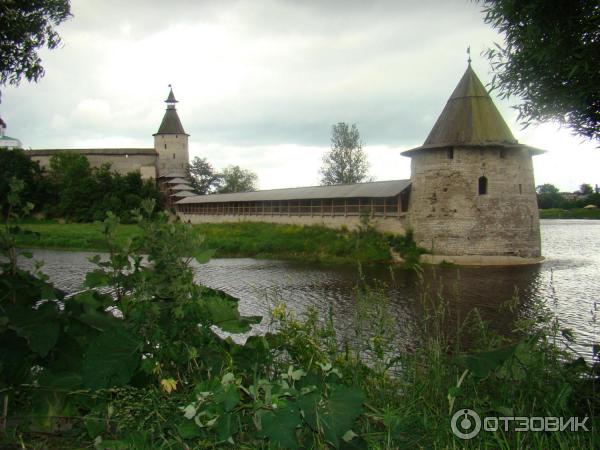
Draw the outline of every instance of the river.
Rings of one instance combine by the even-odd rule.
[[[413,271],[387,267],[365,268],[361,278],[356,267],[330,267],[275,260],[260,260],[249,258],[214,259],[206,264],[195,266],[197,282],[222,290],[240,299],[240,310],[243,314],[268,316],[271,308],[280,301],[300,314],[309,307],[315,307],[323,318],[332,310],[340,331],[349,328],[355,312],[355,287],[365,281],[371,285],[376,279],[389,299],[400,338],[406,341],[411,341],[411,325],[419,321],[417,304],[422,293],[441,294],[448,300],[453,316],[463,318],[476,306],[484,319],[490,321],[492,327],[502,332],[508,331],[516,317],[533,315],[534,304],[543,304],[559,321],[562,327],[567,327],[575,331],[576,341],[575,350],[590,358],[592,342],[599,342],[597,317],[600,286],[600,221],[572,220],[541,220],[541,231],[544,262],[534,266],[445,268],[428,266],[420,277]],[[95,253],[34,250],[34,258],[45,262],[43,270],[58,287],[68,292],[82,290],[85,273],[94,267],[87,259]],[[514,313],[503,310],[500,306],[516,294],[519,298],[518,307]],[[266,318],[252,333],[262,333],[269,328]]]

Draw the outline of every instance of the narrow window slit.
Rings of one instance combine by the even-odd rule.
[[[488,183],[487,177],[483,176],[478,179],[478,194],[481,195],[487,195]]]

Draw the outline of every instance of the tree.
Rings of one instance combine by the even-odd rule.
[[[218,193],[227,193],[240,192],[255,191],[258,178],[256,174],[250,170],[244,169],[237,165],[235,166],[229,166],[224,169],[221,175],[222,181],[223,184],[218,188]]]
[[[355,123],[350,128],[345,122],[341,122],[332,126],[331,149],[323,158],[323,165],[320,171],[322,176],[321,180],[321,184],[325,185],[348,184],[358,183],[363,181],[367,178],[369,165],[366,155],[362,149],[362,144],[359,132]]]
[[[48,198],[50,189],[47,189],[47,181],[42,175],[42,171],[38,163],[33,161],[20,149],[12,149],[10,150],[2,148],[0,151],[0,208],[3,218],[8,210],[8,195],[10,191],[10,180],[14,177],[24,182],[23,189],[20,193],[23,202],[32,202],[37,209]]]
[[[78,221],[90,221],[94,220],[90,206],[94,205],[98,199],[99,194],[103,196],[110,193],[101,191],[98,185],[92,177],[92,171],[88,159],[83,155],[76,153],[65,153],[54,154],[50,159],[49,179],[57,198],[57,202],[49,212],[60,217],[72,218]]]
[[[216,172],[211,164],[204,158],[195,157],[190,165],[188,165],[188,171],[191,177],[193,190],[198,194],[203,195],[212,193],[218,189],[222,181],[222,177]]]
[[[104,164],[100,167],[92,168],[87,157],[78,153],[70,153],[66,152],[53,155],[50,159],[50,166],[48,180],[55,198],[51,199],[44,206],[49,216],[60,217],[78,221],[88,222],[105,218],[108,211],[112,211],[123,222],[131,222],[133,218],[132,210],[140,208],[143,200],[151,199],[160,204],[162,199],[153,180],[143,180],[139,171],[120,174],[112,170],[110,164]]]
[[[557,194],[560,190],[552,184],[549,183],[545,183],[547,184],[540,185],[536,187],[536,192],[539,194]]]
[[[579,193],[583,195],[589,195],[594,193],[594,190],[591,184],[584,183],[580,185],[579,189]]]
[[[70,0],[5,0],[0,2],[0,66],[0,86],[18,85],[23,77],[30,81],[36,81],[44,75],[41,59],[38,54],[39,49],[45,47],[52,49],[56,48],[62,40],[54,28],[71,16],[70,11]]]
[[[566,201],[559,193],[559,189],[552,184],[546,183],[547,184],[540,185],[536,187],[538,207],[541,209],[556,208],[562,207]]]
[[[532,123],[554,120],[569,127],[576,133],[591,139],[600,139],[600,44],[599,11],[598,0],[481,0],[486,22],[503,34],[505,43],[485,51],[494,73],[491,89],[498,89],[501,99],[516,95],[523,100],[517,107],[519,120],[527,126]]]

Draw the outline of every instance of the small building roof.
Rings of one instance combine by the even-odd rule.
[[[79,153],[85,155],[110,155],[114,156],[135,155],[148,155],[157,156],[157,151],[153,148],[97,148],[93,149],[45,149],[25,150],[25,153],[31,156],[51,156],[60,153]]]
[[[171,195],[171,197],[190,197],[198,195],[190,191],[180,191],[182,192],[177,192]]]
[[[191,190],[191,185],[188,183],[182,183],[174,186],[169,186],[170,191],[171,190],[178,191],[184,191]]]
[[[317,199],[352,198],[360,197],[365,198],[392,197],[397,195],[410,186],[410,180],[392,180],[388,181],[382,181],[365,183],[328,186],[318,186],[278,189],[236,193],[202,195],[198,195],[181,200],[176,204],[210,203],[240,201],[267,201]]]
[[[20,140],[19,139],[4,135],[5,136],[0,136],[0,148],[11,147],[21,148],[22,145]]]
[[[183,178],[187,177],[185,171],[176,169],[165,173],[161,173],[159,174],[159,178]]]
[[[427,138],[422,146],[402,152],[406,156],[410,156],[418,151],[433,148],[460,146],[478,146],[524,147],[536,154],[544,151],[519,144],[498,110],[489,94],[469,64],[464,74],[450,97]]]
[[[166,183],[169,184],[189,184],[189,181],[183,178],[179,177],[168,180]]]

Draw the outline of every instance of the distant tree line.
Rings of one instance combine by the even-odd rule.
[[[206,158],[195,157],[192,162],[188,167],[188,171],[190,176],[193,189],[198,194],[203,195],[217,193],[222,193],[245,192],[257,190],[257,184],[258,178],[256,174],[248,169],[244,169],[237,165],[231,165],[226,167],[220,172],[215,169]]]
[[[13,177],[23,180],[26,185],[22,194],[23,199],[34,204],[34,212],[49,218],[62,218],[73,221],[84,222],[104,219],[109,210],[120,217],[121,221],[128,223],[131,219],[131,211],[140,207],[141,201],[147,198],[154,198],[158,203],[162,200],[153,180],[143,180],[139,172],[133,172],[123,175],[111,170],[109,163],[98,168],[92,168],[85,156],[74,153],[60,153],[51,157],[48,169],[41,168],[38,163],[33,161],[21,150],[16,149],[10,150],[0,149],[0,201],[3,217],[6,213],[7,197],[9,190],[9,181]]]
[[[594,205],[600,208],[600,191],[597,187],[593,189],[592,185],[585,183],[580,185],[579,190],[572,193],[561,193],[558,188],[551,184],[547,183],[536,187],[538,206],[541,209],[548,209],[552,208],[565,209],[583,208],[588,205]]]

